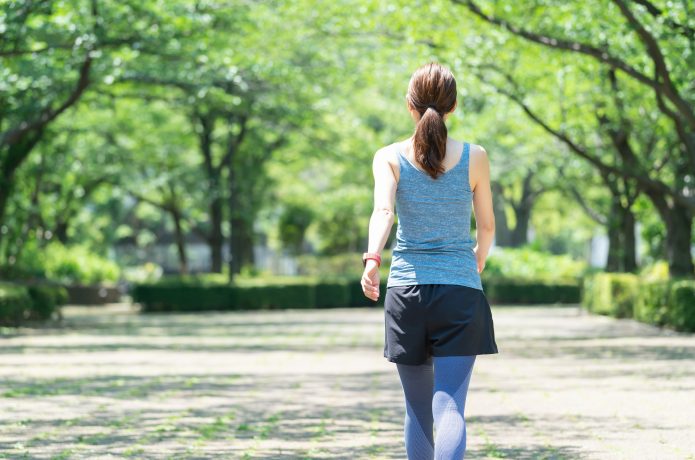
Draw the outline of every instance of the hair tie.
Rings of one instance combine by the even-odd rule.
[[[429,108],[431,108],[436,112],[437,112],[438,115],[439,113],[439,112],[435,106],[430,104],[431,105],[427,105],[425,111]]]

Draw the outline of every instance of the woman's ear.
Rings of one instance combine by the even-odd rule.
[[[405,101],[406,107],[408,110],[412,112],[414,109],[415,108],[411,107],[410,101],[407,95],[405,97]]]
[[[457,107],[458,103],[458,100],[456,100],[454,105],[452,109],[446,115],[445,113],[444,119],[446,119],[454,112]]]

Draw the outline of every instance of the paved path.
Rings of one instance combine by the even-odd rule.
[[[377,308],[190,314],[139,315],[126,304],[103,308],[66,307],[65,328],[29,329],[0,337],[0,458],[65,459],[71,458],[234,459],[281,458],[312,459],[405,459],[402,441],[403,399],[394,365],[383,358],[383,311]],[[500,354],[477,357],[466,409],[468,440],[467,459],[695,459],[695,336],[665,331],[635,322],[590,315],[575,307],[492,307]]]

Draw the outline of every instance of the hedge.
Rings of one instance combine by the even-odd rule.
[[[364,295],[359,280],[321,280],[251,285],[238,285],[216,284],[182,280],[133,285],[131,292],[132,301],[142,304],[143,312],[168,311],[245,310],[287,308],[317,308],[375,306],[383,305],[386,292],[386,279],[382,279],[380,286],[380,298],[375,302],[370,300]],[[518,280],[500,278],[482,282],[486,295],[491,302],[510,303],[578,303],[580,299],[580,287],[578,281]]]
[[[0,284],[0,325],[18,326],[25,320],[46,320],[52,318],[55,313],[60,314],[60,307],[66,303],[68,298],[66,289],[61,286],[49,284],[19,284],[4,282]]]
[[[482,282],[486,297],[490,303],[523,304],[579,303],[581,299],[581,287],[579,281],[574,279],[557,280],[535,279],[517,279],[498,277],[484,278]]]
[[[639,321],[662,327],[666,326],[679,331],[695,332],[695,279],[689,278],[674,278],[667,280],[649,280],[633,274],[617,273],[600,273],[584,280],[582,304],[587,310],[597,313],[617,317],[630,317]]]
[[[364,296],[359,281],[337,280],[329,281],[242,286],[236,285],[220,285],[176,283],[135,284],[131,292],[132,300],[142,305],[144,312],[167,311],[246,310],[287,308],[320,308],[383,305],[383,300],[386,290],[385,281],[381,285],[381,297],[375,302]]]
[[[27,289],[22,286],[13,285],[8,283],[0,283],[0,324],[7,325],[11,325],[15,326],[20,324],[24,317],[27,310],[28,312],[32,305],[32,300]]]
[[[689,279],[671,279],[673,280],[644,282],[640,284],[635,309],[635,319],[659,326],[667,326],[679,331],[695,332],[695,280]]]
[[[637,296],[637,291],[640,281],[639,276],[629,273],[600,273],[595,275],[584,278],[583,287],[584,294],[581,303],[587,310],[598,314],[607,315],[620,318],[629,318],[633,317],[633,311]]]

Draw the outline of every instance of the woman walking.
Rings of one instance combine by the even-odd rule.
[[[412,137],[379,149],[374,157],[373,170],[375,182],[374,211],[370,220],[368,250],[363,254],[364,272],[361,281],[364,295],[378,301],[380,256],[394,222],[394,205],[398,215],[396,239],[384,302],[385,318],[384,358],[395,363],[404,392],[405,406],[404,437],[409,460],[464,459],[466,445],[465,402],[476,355],[498,353],[491,310],[483,291],[480,277],[494,234],[494,220],[487,153],[481,146],[449,137],[445,121],[457,106],[456,80],[449,70],[434,61],[417,69],[411,77],[405,102],[417,126]],[[470,215],[473,210],[476,221],[476,239],[470,238]]]

